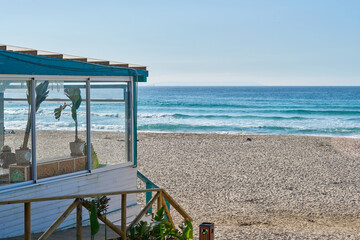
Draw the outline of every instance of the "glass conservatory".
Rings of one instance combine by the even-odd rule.
[[[137,133],[136,129],[137,87],[138,82],[146,82],[148,74],[144,66],[88,58],[5,45],[0,45],[0,197],[2,201],[36,197],[66,196],[137,188]],[[48,227],[46,223],[54,221],[70,204],[69,200],[62,200],[52,204],[41,205],[37,203],[31,205],[32,232],[44,232]],[[22,224],[24,211],[22,205],[14,204],[12,205],[0,205],[0,214],[3,218],[0,222],[0,239],[22,235],[24,231]],[[115,223],[121,219],[119,204],[121,196],[113,196],[109,202],[108,219]],[[140,210],[140,206],[137,202],[136,194],[129,194],[127,200],[128,218],[134,217]],[[74,217],[69,217],[59,227],[66,228],[74,226]],[[86,222],[89,216],[85,214],[83,218]]]
[[[79,174],[90,172],[95,169],[113,166],[136,165],[136,92],[137,82],[146,82],[147,72],[146,67],[77,57],[2,45],[0,49],[0,145],[1,149],[0,164],[0,189],[13,184],[31,184],[48,178],[52,178],[70,174]]]

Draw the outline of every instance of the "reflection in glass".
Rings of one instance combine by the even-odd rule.
[[[93,148],[96,153],[100,166],[112,165],[127,162],[129,158],[128,153],[129,144],[128,143],[128,131],[126,118],[125,103],[126,93],[128,85],[126,83],[116,82],[103,82],[99,83],[92,83],[91,88],[91,137]]]
[[[87,169],[87,138],[86,134],[87,124],[86,120],[87,108],[86,83],[82,81],[41,81],[35,80],[35,94],[34,98],[36,113],[35,123],[36,133],[36,161],[32,160],[32,123],[30,102],[31,98],[31,81],[0,81],[0,145],[1,149],[0,158],[0,186],[3,185],[50,177],[80,171]],[[132,146],[131,142],[132,136],[132,118],[131,91],[129,82],[91,82],[90,89],[91,100],[90,104],[91,136],[91,165],[92,169],[131,161]],[[33,169],[37,174],[35,179],[32,175]],[[36,170],[31,168],[36,166]]]
[[[32,179],[31,172],[31,133],[30,100],[31,96],[28,91],[31,86],[31,82],[21,81],[0,81],[0,147],[1,151],[0,158],[0,185],[28,181]]]
[[[86,109],[85,82],[69,82],[51,81],[49,85],[49,92],[48,97],[42,105],[38,112],[36,117],[37,157],[37,179],[86,170],[86,154],[84,150],[86,139]]]

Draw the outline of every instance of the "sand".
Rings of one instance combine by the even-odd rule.
[[[195,239],[198,237],[198,225],[202,222],[214,222],[216,227],[215,234],[217,239],[360,239],[360,139],[301,136],[193,134],[140,133],[139,137],[138,158],[139,170],[159,186],[166,189],[194,219]]]
[[[59,131],[41,130],[37,132],[36,142],[37,140],[37,161],[41,163],[51,160],[70,156],[70,151],[69,142],[73,142],[75,139],[74,131]],[[127,161],[127,157],[125,149],[125,136],[123,132],[107,132],[93,131],[91,135],[91,140],[100,164],[110,165],[125,162]],[[24,131],[18,130],[13,130],[13,134],[5,134],[5,145],[10,146],[13,152],[21,146],[24,136]],[[78,135],[81,140],[86,140],[86,131],[81,131]],[[27,147],[31,148],[31,136]]]
[[[139,133],[138,150],[138,169],[156,184],[165,189],[194,219],[195,239],[198,239],[198,225],[202,222],[215,222],[215,239],[360,239],[360,139],[301,136],[203,134],[146,133]],[[100,163],[107,164],[115,164],[124,160],[124,137],[123,133],[94,132],[92,136],[95,150],[98,154]],[[74,132],[38,131],[38,152],[40,159],[44,159],[69,154],[68,142],[73,140]],[[7,134],[4,141],[14,149],[22,142],[23,133],[15,130],[15,134]],[[176,214],[174,219],[179,223],[182,219]],[[144,197],[139,195],[139,201],[144,201]]]

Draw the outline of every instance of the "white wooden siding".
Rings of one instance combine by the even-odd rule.
[[[8,190],[0,191],[0,200],[11,200],[27,198],[48,197],[52,196],[71,195],[91,193],[116,191],[136,189],[137,175],[137,169],[130,166],[107,170],[105,171],[95,172],[52,181],[35,184]],[[31,204],[31,217],[32,223],[31,230],[35,233],[45,231],[60,214],[70,205],[73,200],[62,200],[58,201],[37,202]],[[23,219],[24,217],[24,204],[15,204],[11,205],[0,205],[0,238],[5,238],[15,236],[23,235],[24,229]],[[109,220],[117,221],[121,219],[119,211],[121,204],[121,196],[110,196],[110,206],[108,211],[112,212],[109,216]],[[128,212],[127,218],[129,222],[135,214],[139,212],[140,208],[136,201],[136,194],[131,194],[127,196],[127,204]],[[62,229],[75,226],[76,218],[76,211],[72,211],[71,215],[58,227]],[[84,225],[88,224],[89,215],[87,210],[83,208],[83,215]]]

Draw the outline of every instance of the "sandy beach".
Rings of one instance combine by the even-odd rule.
[[[170,194],[194,219],[194,237],[198,240],[198,225],[202,222],[214,222],[216,227],[216,239],[360,239],[360,139],[302,136],[270,135],[187,134],[165,133],[138,133],[138,169],[156,184],[167,190]],[[101,164],[116,164],[114,156],[124,156],[124,137],[122,133],[106,132],[93,132],[92,139]],[[37,137],[39,157],[44,159],[64,155],[64,150],[69,151],[68,142],[73,140],[73,132],[39,131]],[[14,149],[21,144],[23,135],[22,131],[15,131],[15,134],[7,134],[4,141]],[[175,219],[179,224],[182,219],[175,214]],[[139,196],[139,202],[144,202],[144,196]]]
[[[166,189],[194,219],[195,240],[198,236],[198,225],[203,221],[214,222],[216,227],[216,239],[360,239],[360,139],[302,136],[268,135],[185,134],[142,133],[139,136],[139,170],[161,187]]]
[[[70,151],[69,142],[73,142],[75,138],[73,131],[61,131],[39,130],[36,137],[37,147],[37,162],[46,162],[50,160],[70,156]],[[92,143],[97,154],[100,164],[109,165],[115,164],[127,161],[125,149],[125,136],[123,132],[108,132],[92,131]],[[21,146],[24,136],[24,131],[20,130],[10,130],[11,134],[5,134],[5,145],[10,146],[13,152]],[[79,131],[79,138],[86,141],[86,135],[85,131]],[[31,148],[31,138],[30,136],[28,147]]]

